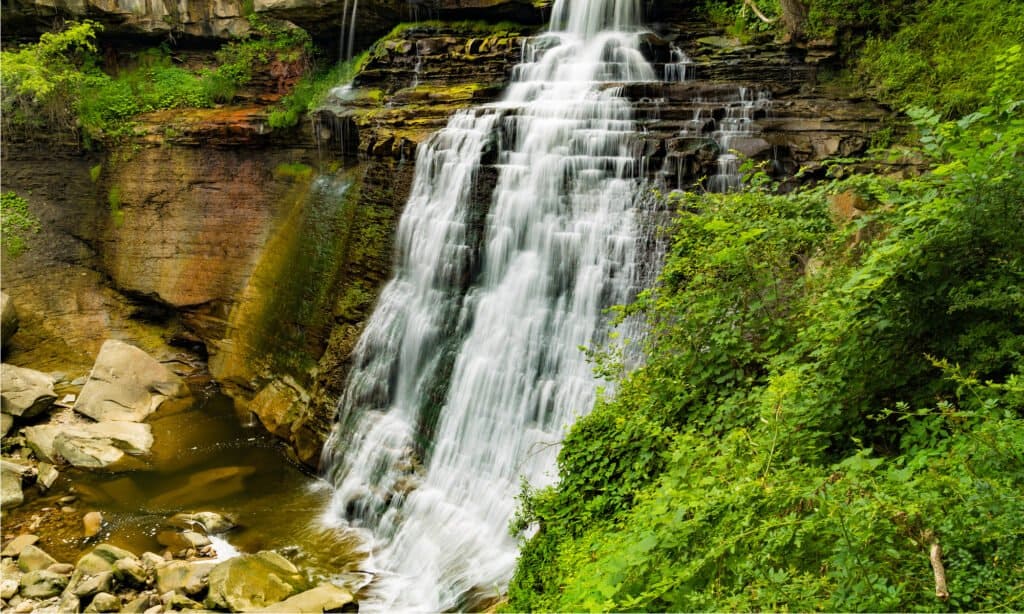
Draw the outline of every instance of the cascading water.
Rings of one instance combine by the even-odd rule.
[[[635,288],[636,242],[635,197],[639,184],[639,153],[631,104],[621,96],[621,82],[655,81],[654,71],[640,53],[639,12],[637,0],[556,0],[549,32],[528,42],[503,101],[457,114],[419,149],[413,189],[398,229],[396,277],[387,285],[359,343],[325,462],[337,490],[325,521],[365,531],[377,577],[362,608],[436,610],[466,606],[485,593],[494,596],[506,585],[516,560],[516,542],[507,533],[521,475],[535,485],[552,481],[558,442],[573,416],[590,410],[597,384],[579,346],[603,343],[608,338],[602,308],[629,300]],[[498,176],[490,202],[477,202],[475,184],[486,152]]]

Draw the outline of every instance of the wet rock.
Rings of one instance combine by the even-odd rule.
[[[324,612],[332,612],[339,611],[344,606],[353,602],[353,596],[349,591],[328,583],[324,583],[310,590],[300,593],[280,602],[256,611],[260,612],[273,613],[287,612],[291,614],[320,614]]]
[[[91,603],[84,611],[85,613],[104,612],[117,612],[121,610],[121,602],[119,598],[114,595],[107,592],[102,592],[95,595]]]
[[[104,543],[97,546],[80,558],[76,565],[76,571],[81,571],[87,574],[98,574],[104,572],[112,572],[115,564],[118,560],[126,558],[138,558],[132,553],[108,544]]]
[[[80,598],[86,598],[102,592],[108,592],[112,590],[114,577],[112,572],[108,571],[102,572],[95,574],[89,574],[77,569],[72,576],[66,590]]]
[[[44,412],[52,406],[57,397],[53,387],[53,380],[49,375],[35,370],[18,367],[4,363],[0,368],[2,372],[0,376],[0,406],[3,412],[16,417],[31,418]]]
[[[19,556],[25,547],[37,543],[39,539],[38,535],[30,534],[23,534],[16,537],[6,544],[0,554],[0,556],[7,557],[15,557]]]
[[[114,577],[119,582],[124,585],[136,587],[143,587],[147,585],[148,581],[148,574],[146,569],[142,562],[138,559],[133,557],[126,557],[115,562],[113,568]]]
[[[43,570],[38,570],[27,573],[23,575],[20,581],[20,594],[24,597],[30,599],[45,599],[59,595],[68,585],[69,580],[66,576]]]
[[[157,534],[157,541],[162,545],[166,546],[173,552],[177,552],[192,549],[197,550],[210,544],[211,542],[206,536],[194,531],[187,530],[183,531],[163,531]]]
[[[217,607],[230,609],[232,611],[246,611],[266,607],[284,600],[304,589],[304,578],[291,563],[276,553],[265,551],[255,554],[246,554],[218,564],[210,573],[208,601]]]
[[[229,518],[215,512],[204,511],[192,514],[184,513],[177,513],[168,520],[168,524],[181,528],[200,528],[208,535],[219,534],[227,532],[236,526],[234,522]]]
[[[21,552],[18,557],[18,567],[23,572],[28,572],[47,569],[58,562],[52,557],[44,551],[34,545],[27,545]]]
[[[21,505],[24,500],[24,495],[22,489],[22,482],[20,474],[5,469],[0,472],[0,506],[4,509],[9,509]]]
[[[212,562],[168,561],[156,566],[156,583],[157,591],[162,594],[172,591],[190,595],[200,593],[206,588],[209,576],[217,564]]]
[[[83,533],[85,537],[93,537],[101,531],[103,523],[103,518],[101,513],[97,511],[87,512],[83,517]]]
[[[183,380],[141,349],[118,340],[108,340],[102,346],[91,373],[76,402],[74,410],[101,422],[114,420],[140,422],[156,411],[167,400],[188,398],[190,393]]]
[[[55,466],[45,461],[39,463],[38,468],[37,484],[44,490],[49,490],[59,477],[59,473]]]
[[[19,327],[19,318],[12,300],[6,292],[0,292],[0,346],[5,348],[13,335],[16,333]]]
[[[82,467],[108,466],[120,462],[127,462],[124,457],[125,453],[135,456],[146,454],[151,448],[154,442],[150,425],[124,421],[113,421],[93,424],[48,424],[24,428],[26,440],[28,444],[40,459],[54,464],[66,451]],[[99,463],[109,459],[108,465],[97,465],[88,463]]]

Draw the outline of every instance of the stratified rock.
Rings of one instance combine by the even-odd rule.
[[[192,514],[186,513],[177,513],[168,520],[168,524],[181,528],[192,528],[199,527],[208,535],[224,533],[230,530],[236,526],[232,520],[216,512],[205,511]]]
[[[23,597],[33,599],[46,599],[60,594],[68,586],[68,577],[44,570],[38,570],[26,574],[21,578],[20,585],[20,593]]]
[[[0,554],[0,556],[7,557],[18,557],[25,547],[37,543],[39,539],[38,535],[28,534],[23,534],[16,537],[6,544]]]
[[[24,428],[24,432],[28,444],[40,459],[52,463],[62,457],[74,464],[71,459],[64,456],[62,451],[58,449],[58,440],[64,440],[61,447],[72,448],[71,453],[77,460],[82,458],[72,449],[82,447],[84,441],[94,441],[100,446],[112,447],[131,455],[142,455],[148,453],[153,444],[151,425],[134,422],[112,421],[93,424],[48,424]],[[105,451],[109,458],[113,458],[113,453]],[[89,460],[79,460],[84,464]],[[121,460],[120,457],[112,461]]]
[[[0,292],[0,347],[6,348],[7,345],[11,338],[17,331],[19,327],[19,319],[16,310],[12,301],[6,292]]]
[[[290,614],[321,614],[325,612],[339,611],[344,606],[353,602],[353,595],[349,591],[328,583],[324,583],[310,590],[300,593],[280,602],[255,611],[269,613],[277,613],[286,612]]]
[[[234,611],[246,611],[266,607],[284,600],[295,594],[304,588],[304,578],[291,563],[276,553],[265,551],[255,554],[245,554],[221,563],[210,572],[208,601],[216,606]]]
[[[115,420],[141,422],[158,409],[166,400],[187,398],[190,394],[183,380],[141,349],[118,340],[108,340],[103,344],[92,371],[75,404],[75,410],[100,422]]]
[[[95,595],[91,603],[83,612],[88,613],[119,612],[121,609],[121,602],[119,598],[114,595],[107,592],[102,592]]]
[[[44,551],[34,545],[27,545],[21,552],[18,557],[18,567],[23,572],[28,572],[47,569],[58,561]]]
[[[57,397],[53,387],[53,379],[45,373],[4,363],[0,368],[0,406],[3,412],[16,417],[31,418],[49,409]]]
[[[0,472],[0,506],[4,509],[9,509],[21,505],[24,499],[20,474],[5,469]]]
[[[161,594],[171,591],[192,595],[201,593],[207,585],[209,575],[217,564],[213,562],[169,561],[156,566],[156,583],[157,591]]]

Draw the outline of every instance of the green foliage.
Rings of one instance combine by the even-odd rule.
[[[365,64],[369,57],[369,52],[364,52],[349,60],[341,62],[326,70],[318,70],[304,75],[296,85],[292,92],[283,98],[277,107],[271,112],[268,121],[271,128],[286,128],[296,125],[301,117],[321,105],[327,97],[331,89],[352,80]]]
[[[644,315],[649,323],[648,363],[619,382],[614,398],[606,398],[574,426],[559,455],[560,484],[537,492],[525,486],[514,531],[533,526],[509,590],[509,609],[575,611],[824,610],[834,611],[1019,610],[1024,589],[1024,266],[1024,99],[1019,90],[1020,48],[1013,45],[998,58],[984,106],[956,121],[944,121],[938,111],[913,111],[923,151],[934,163],[929,174],[900,181],[864,175],[782,195],[770,193],[762,175],[753,175],[747,193],[678,196],[672,247],[658,285],[620,313]],[[933,542],[941,545],[951,597],[938,601],[928,555]]]
[[[897,106],[924,105],[939,111],[944,117],[963,115],[983,104],[985,94],[996,73],[991,68],[991,59],[1024,39],[1024,3],[993,0],[936,0],[922,3],[919,10],[906,17],[903,28],[889,38],[880,37],[868,40],[856,69],[863,82],[875,89],[885,99]],[[1015,77],[1018,84],[1024,81],[1019,71]]]
[[[2,236],[3,250],[7,257],[14,258],[21,254],[27,247],[27,242],[29,235],[39,232],[40,224],[38,218],[29,211],[29,203],[12,191],[0,193],[0,236]]]

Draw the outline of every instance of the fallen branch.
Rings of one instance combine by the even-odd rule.
[[[757,17],[764,22],[769,24],[774,23],[778,21],[778,17],[774,18],[769,18],[761,12],[753,0],[744,0],[744,4],[750,7]]]

